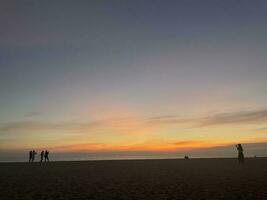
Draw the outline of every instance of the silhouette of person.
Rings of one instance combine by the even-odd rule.
[[[32,151],[33,150],[29,151],[29,164],[32,160],[33,151],[32,153]]]
[[[185,160],[188,160],[189,158],[188,154],[187,156],[186,154],[184,157]]]
[[[241,144],[237,144],[236,146],[238,153],[238,160],[239,164],[243,164],[244,162],[244,157],[243,148]]]
[[[40,154],[40,162],[42,162],[44,157],[44,152],[43,150]]]
[[[35,156],[37,153],[34,149],[32,152],[32,162],[34,162],[35,158]]]
[[[49,153],[46,149],[44,154],[45,162],[48,161],[49,163],[49,156],[48,158]]]

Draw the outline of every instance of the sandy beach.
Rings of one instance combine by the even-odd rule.
[[[267,199],[267,158],[254,158],[252,159],[247,159],[244,166],[238,165],[236,159],[210,159],[172,160],[132,160],[110,161],[97,161],[63,162],[37,163],[32,164],[24,163],[4,163],[0,164],[0,200],[11,199],[107,199],[191,199]]]

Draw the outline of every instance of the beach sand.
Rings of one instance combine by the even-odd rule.
[[[150,200],[157,199],[161,200],[168,199],[204,199],[260,199],[262,200],[267,199],[267,158],[253,158],[245,160],[245,166],[239,166],[236,159],[210,159],[170,160],[131,160],[109,161],[91,161],[36,163],[31,164],[25,163],[0,163],[0,200],[11,199],[32,199],[36,200],[51,199],[106,199],[104,200],[114,199],[118,200],[123,199]]]

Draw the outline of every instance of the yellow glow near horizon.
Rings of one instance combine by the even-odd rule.
[[[256,130],[262,127],[263,122],[257,119],[258,111],[252,111],[248,113],[236,112],[238,113],[223,114],[200,115],[193,117],[180,117],[164,115],[160,116],[145,117],[143,113],[136,111],[125,106],[120,108],[107,109],[106,116],[104,112],[92,112],[91,118],[96,120],[89,122],[83,121],[55,122],[29,121],[9,124],[4,127],[0,131],[6,134],[15,134],[16,139],[10,140],[1,144],[1,149],[26,149],[34,147],[36,149],[45,147],[59,152],[76,151],[153,151],[179,151],[200,148],[207,148],[244,142],[261,142],[266,141],[264,135],[258,133]],[[244,122],[244,119],[250,123]],[[103,115],[107,117],[103,119]]]

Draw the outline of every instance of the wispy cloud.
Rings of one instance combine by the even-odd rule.
[[[156,124],[173,124],[190,123],[194,124],[194,127],[215,126],[213,125],[239,124],[258,123],[267,122],[267,110],[254,110],[252,111],[245,111],[226,113],[220,113],[208,116],[193,118],[183,118],[172,116],[163,116],[155,118],[149,118],[147,119],[147,123]]]
[[[254,129],[254,131],[267,131],[267,127],[261,127],[263,128]]]
[[[246,111],[231,113],[225,113],[219,114],[212,116],[206,117],[202,119],[199,119],[199,121],[198,125],[201,126],[224,125],[222,124],[241,124],[254,123],[267,122],[267,110],[259,110],[255,111]]]
[[[30,113],[26,113],[24,116],[24,117],[29,118],[35,117],[40,115],[40,113],[38,112],[28,112]]]
[[[108,119],[89,122],[66,121],[60,122],[50,122],[33,120],[21,121],[17,121],[6,123],[4,123],[0,124],[0,133],[3,132],[14,132],[35,131],[47,131],[51,130],[74,131],[79,132],[98,129],[105,129],[126,130],[133,129],[140,126],[142,122],[140,121],[142,120],[126,118],[125,119],[119,118],[121,119]]]
[[[35,121],[22,121],[18,122],[12,122],[3,124],[0,126],[0,130],[1,132],[18,131],[22,131],[39,130],[50,130],[67,129],[71,129],[76,127],[77,129],[77,124],[69,123],[54,123]]]
[[[85,131],[97,129],[104,129],[106,128],[129,133],[133,130],[158,126],[166,126],[170,124],[188,124],[188,126],[198,127],[217,126],[221,125],[238,124],[242,124],[263,123],[267,122],[267,110],[258,110],[254,111],[247,111],[227,113],[221,113],[213,115],[195,118],[185,118],[174,116],[166,115],[143,118],[126,118],[110,119],[88,122],[77,122],[73,121],[67,122],[56,122],[30,121],[23,121],[0,124],[0,132],[21,131],[46,130],[52,130],[75,131]]]
[[[192,122],[196,119],[189,118],[185,118],[174,116],[158,116],[156,117],[151,117],[144,119],[143,123],[150,125],[160,125],[175,124],[179,124]]]

